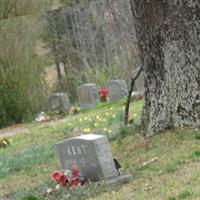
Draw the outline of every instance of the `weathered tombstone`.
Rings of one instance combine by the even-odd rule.
[[[65,169],[70,169],[74,167],[80,170],[84,174],[87,179],[94,181],[98,181],[102,179],[108,179],[113,178],[118,176],[118,173],[115,167],[114,163],[107,139],[105,135],[87,134],[89,135],[84,135],[77,137],[71,138],[61,142],[57,143],[57,148],[61,163],[62,167]]]
[[[138,77],[135,83],[135,85],[134,90],[140,93],[140,94],[144,94],[145,89],[144,86],[144,74],[142,71],[139,77]],[[136,68],[133,72],[133,77],[135,77],[138,72],[139,69],[140,71],[140,68]]]
[[[69,110],[70,106],[69,100],[67,94],[65,93],[55,93],[55,94],[49,97],[48,100],[50,106],[52,110],[67,111]]]
[[[126,81],[122,80],[113,80],[111,81],[110,81],[108,85],[109,95],[109,99],[112,100],[118,100],[122,97],[127,95],[128,93],[128,87]]]
[[[77,89],[78,95],[81,108],[91,108],[95,107],[97,103],[99,103],[98,89],[97,88],[96,84],[89,83],[81,85]]]

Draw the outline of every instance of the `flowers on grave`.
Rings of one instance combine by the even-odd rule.
[[[100,97],[100,101],[103,102],[107,102],[109,100],[108,97],[109,92],[107,88],[103,88],[98,91]]]
[[[78,186],[82,185],[86,183],[86,180],[84,176],[78,169],[74,168],[70,169],[72,170],[67,169],[65,172],[57,171],[53,172],[52,177],[53,180],[57,183],[63,186]]]

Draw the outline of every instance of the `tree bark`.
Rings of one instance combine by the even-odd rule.
[[[141,58],[145,79],[145,104],[143,110],[142,120],[147,132],[147,136],[151,136],[158,132],[168,129],[187,127],[194,127],[200,125],[200,5],[198,0],[130,0],[132,12],[134,16],[136,32],[138,43],[141,53]]]

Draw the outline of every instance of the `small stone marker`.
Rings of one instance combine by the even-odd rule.
[[[140,75],[137,79],[135,83],[135,87],[134,87],[136,91],[140,93],[140,94],[144,94],[145,89],[144,86],[144,75],[143,70]],[[140,71],[140,68],[136,68],[133,72],[133,77],[135,77],[138,72],[139,69]]]
[[[81,108],[91,108],[95,107],[97,103],[99,103],[100,99],[99,101],[98,90],[96,84],[89,83],[81,85],[77,89],[78,95]]]
[[[84,135],[77,137],[71,138],[56,144],[62,167],[65,169],[70,169],[74,167],[80,170],[84,174],[87,179],[94,181],[98,181],[102,179],[108,179],[113,178],[118,176],[118,173],[115,167],[111,152],[109,146],[106,136],[102,135],[90,134],[86,134],[88,135]]]
[[[122,97],[127,95],[128,93],[128,87],[126,81],[122,80],[113,80],[111,81],[110,81],[108,85],[109,95],[109,99],[114,101],[118,100]]]
[[[48,102],[52,110],[67,111],[69,110],[70,106],[69,100],[67,94],[65,93],[56,93],[48,98]]]

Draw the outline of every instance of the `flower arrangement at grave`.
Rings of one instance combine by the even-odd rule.
[[[64,172],[60,171],[54,171],[52,175],[52,179],[58,184],[62,186],[81,186],[89,182],[85,179],[84,175],[80,172],[81,171],[75,168],[71,168],[73,169],[68,169]]]
[[[109,101],[108,94],[109,94],[109,90],[107,88],[103,88],[98,91],[100,97],[100,101],[102,102],[106,102]]]

